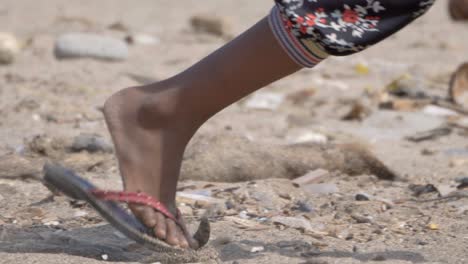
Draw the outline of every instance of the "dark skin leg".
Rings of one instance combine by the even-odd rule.
[[[276,40],[265,18],[241,35],[183,72],[166,80],[146,86],[127,88],[113,95],[106,101],[104,109],[105,118],[115,146],[121,174],[124,180],[124,186],[127,191],[144,192],[161,201],[174,213],[176,188],[184,150],[188,142],[200,126],[216,113],[245,96],[273,82],[302,69],[291,60]],[[155,236],[171,245],[196,248],[196,242],[183,234],[181,229],[171,220],[167,219],[161,214],[148,207],[132,205],[131,209],[148,227],[153,228]]]

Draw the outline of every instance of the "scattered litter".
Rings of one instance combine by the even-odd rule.
[[[422,86],[422,83],[409,74],[404,74],[396,79],[386,86],[386,91],[395,96],[400,97],[404,97],[410,99],[423,99],[429,97],[425,92]]]
[[[364,75],[368,75],[370,73],[370,69],[368,65],[364,63],[359,63],[355,65],[355,70],[357,74]]]
[[[155,45],[159,43],[160,41],[159,39],[155,37],[148,34],[139,33],[139,34],[130,35],[125,38],[125,40],[128,44],[135,45]]]
[[[92,58],[106,60],[125,60],[128,56],[129,53],[127,44],[122,40],[95,34],[83,33],[70,33],[59,36],[55,45],[55,55],[58,59],[81,58]]]
[[[285,98],[285,95],[277,93],[267,92],[260,92],[262,93],[257,93],[253,94],[250,98],[248,98],[245,104],[245,107],[252,109],[267,110],[274,110],[278,108],[283,102]]]
[[[224,206],[224,200],[210,197],[208,196],[198,194],[183,192],[177,192],[177,194],[176,199],[178,203],[183,203],[198,206],[196,207],[207,208],[212,205],[217,204],[223,204]]]
[[[429,224],[428,225],[428,229],[433,230],[439,230],[439,226],[437,224],[431,223]]]
[[[103,260],[107,261],[109,257],[108,256],[107,254],[102,254],[101,257]]]
[[[329,171],[322,169],[316,169],[318,170],[311,171],[304,175],[293,180],[293,183],[297,184],[300,186],[315,183],[320,181],[321,180],[325,179],[325,178],[330,176],[330,175]]]
[[[371,113],[370,109],[365,106],[361,103],[359,102],[355,102],[352,106],[348,113],[342,117],[342,120],[349,121],[356,120],[361,121]]]
[[[60,222],[58,221],[51,221],[47,222],[42,223],[46,226],[56,226],[60,225]]]
[[[428,131],[420,132],[417,133],[411,136],[406,137],[407,140],[415,142],[419,142],[427,140],[431,140],[445,136],[450,135],[452,131],[452,128],[448,127],[441,127],[439,128],[433,129]]]
[[[456,116],[460,115],[456,112],[452,110],[442,107],[434,105],[428,105],[424,107],[422,111],[426,114],[436,116],[447,117],[452,116]]]
[[[438,184],[436,187],[441,197],[446,197],[450,195],[458,189],[456,188],[458,187],[447,184]]]
[[[328,138],[325,134],[318,133],[311,131],[300,131],[298,132],[294,131],[292,132],[286,136],[286,140],[289,144],[293,144],[310,143],[324,144],[328,142]]]

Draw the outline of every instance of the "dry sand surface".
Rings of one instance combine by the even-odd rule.
[[[202,127],[186,153],[178,197],[182,211],[192,226],[203,215],[209,216],[212,227],[211,247],[218,252],[217,263],[468,263],[468,191],[458,180],[468,176],[468,123],[464,114],[440,115],[442,109],[427,104],[427,97],[446,98],[451,75],[460,64],[468,60],[468,23],[450,21],[445,0],[439,0],[429,13],[386,41],[364,52],[344,58],[331,58],[311,70],[304,70],[275,83],[224,110]],[[13,33],[24,44],[13,64],[0,66],[0,263],[156,263],[163,258],[123,237],[104,221],[87,205],[50,192],[41,182],[41,167],[46,160],[59,161],[102,187],[121,189],[121,182],[114,156],[108,146],[95,153],[71,148],[74,138],[83,133],[94,134],[107,144],[109,138],[100,110],[106,97],[122,88],[168,77],[189,66],[250,26],[269,11],[273,1],[219,0],[192,1],[104,0],[65,1],[1,0],[0,5],[0,30]],[[153,37],[157,43],[129,45],[129,57],[122,61],[112,62],[86,58],[57,60],[54,55],[54,43],[62,34],[72,32],[94,33],[119,39],[140,34]],[[204,18],[209,13],[220,18],[220,34],[196,32],[190,22],[195,14]],[[312,184],[294,184],[292,179],[311,172],[324,175]],[[407,92],[403,98],[390,95],[385,88],[396,79],[390,90],[401,89]],[[425,140],[419,133],[434,130],[439,134]],[[355,112],[349,121],[342,118],[354,107]]]

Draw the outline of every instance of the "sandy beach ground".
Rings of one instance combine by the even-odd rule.
[[[178,197],[189,224],[195,224],[202,215],[209,215],[212,227],[211,247],[216,248],[220,263],[468,263],[468,191],[460,182],[468,173],[468,126],[461,125],[467,116],[460,113],[441,116],[439,107],[434,111],[428,103],[412,104],[413,99],[391,97],[386,90],[394,80],[409,79],[407,86],[396,81],[398,88],[422,91],[428,96],[447,97],[450,78],[459,65],[468,60],[468,23],[455,23],[448,17],[447,1],[439,0],[426,15],[382,43],[359,54],[341,58],[329,58],[314,69],[304,70],[270,85],[219,113],[200,129],[185,157],[179,191],[182,195],[197,194],[207,198],[208,202]],[[0,263],[158,263],[159,256],[123,237],[105,222],[88,205],[60,196],[54,196],[40,181],[42,164],[48,160],[58,161],[102,187],[120,189],[122,185],[114,155],[110,152],[70,151],[73,139],[83,133],[92,134],[106,142],[110,141],[100,109],[108,96],[122,88],[169,77],[188,67],[226,42],[226,36],[239,34],[269,12],[273,1],[237,1],[99,0],[64,1],[2,0],[0,4],[0,31],[13,33],[24,45],[12,64],[0,66]],[[129,45],[129,57],[122,61],[112,62],[86,58],[58,60],[54,55],[54,43],[63,34],[73,32],[93,33],[118,39],[141,34],[155,39],[157,43]],[[356,166],[360,153],[349,149],[337,149],[347,157],[338,166],[329,148],[351,143],[366,148],[397,176],[399,180],[383,180],[365,169],[367,164]],[[228,27],[222,37],[194,30],[189,20],[196,15],[214,15]],[[327,170],[315,188],[294,184],[291,179],[319,169]],[[440,128],[443,135],[416,142],[406,137]],[[361,120],[342,120],[355,105],[362,105]],[[382,104],[405,99],[410,102],[401,107],[382,108]],[[321,149],[306,147],[309,142],[323,144]],[[232,176],[246,177],[244,181],[232,182]],[[293,144],[304,144],[300,151],[289,147]],[[214,181],[206,175],[220,175],[221,181]]]

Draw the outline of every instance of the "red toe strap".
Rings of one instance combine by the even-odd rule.
[[[169,211],[165,205],[151,196],[147,194],[143,193],[139,193],[119,191],[105,191],[96,189],[90,191],[94,196],[100,199],[107,201],[123,202],[129,204],[138,204],[148,206],[161,213],[166,217],[172,220],[180,226],[182,226],[178,219],[179,217],[179,212],[177,212],[177,218]]]

